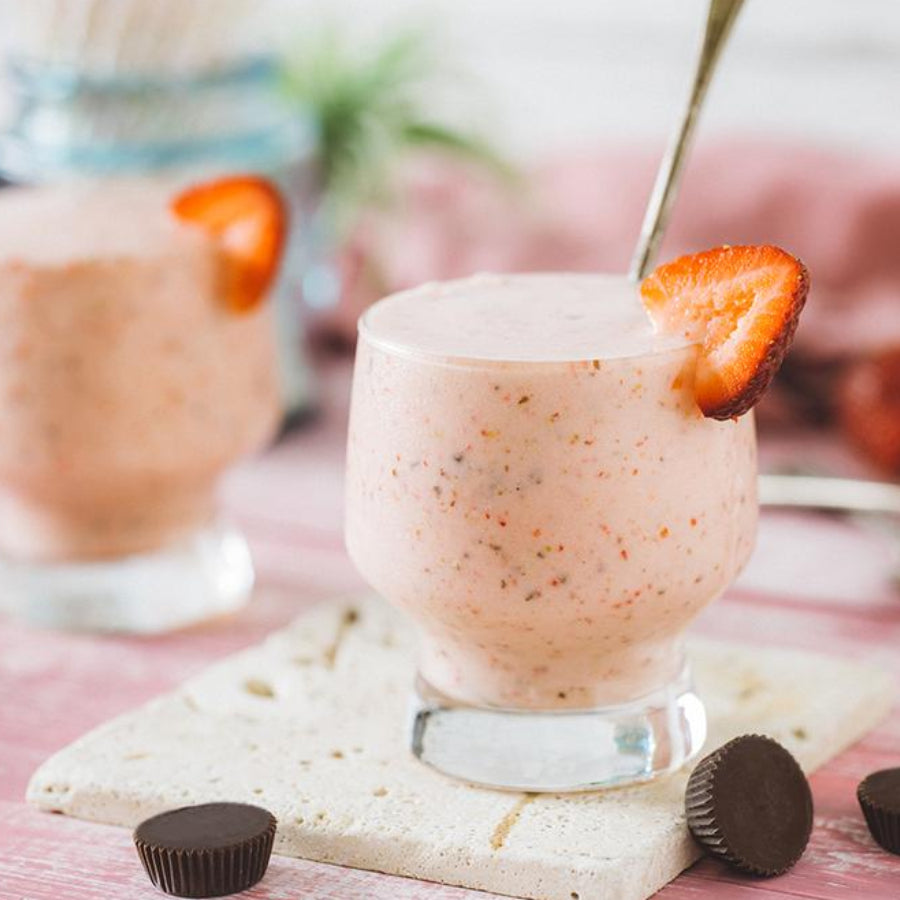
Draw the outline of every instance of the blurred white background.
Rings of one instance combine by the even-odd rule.
[[[364,37],[416,23],[433,27],[450,66],[470,74],[479,86],[474,110],[471,91],[466,91],[465,117],[474,117],[514,152],[527,157],[613,138],[664,139],[680,109],[705,13],[705,0],[380,0],[260,0],[254,8],[267,10],[266,43],[296,44],[298,37],[329,21]],[[709,99],[702,134],[769,134],[891,153],[900,150],[900,117],[896,113],[900,83],[900,3],[895,0],[747,0]],[[211,17],[247,3],[240,0],[180,0],[197,8],[183,11],[186,18],[207,23],[211,32],[222,24]],[[0,10],[0,40],[15,43],[12,22],[21,15],[20,3],[48,3],[56,0],[4,0]]]
[[[281,0],[282,11],[308,25],[311,17],[334,18],[360,31],[378,30],[405,21],[435,22],[450,58],[482,81],[484,108],[476,112],[517,151],[529,155],[620,137],[665,137],[681,107],[705,14],[706,0],[379,0],[375,3],[345,0],[318,3]],[[900,91],[900,2],[893,0],[747,0],[708,100],[702,134],[774,134],[890,153],[900,151],[900,117],[896,113]]]

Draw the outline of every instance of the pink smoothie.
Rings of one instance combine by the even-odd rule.
[[[105,557],[155,549],[204,525],[212,514],[215,483],[225,467],[260,445],[274,428],[279,409],[269,314],[265,307],[249,315],[234,315],[219,296],[224,262],[216,245],[204,232],[177,222],[168,209],[169,191],[160,185],[135,183],[101,187],[17,189],[0,194],[0,553],[27,560],[72,560]]]
[[[757,513],[755,436],[752,416],[724,423],[702,417],[691,395],[696,349],[682,340],[656,335],[632,287],[625,279],[586,275],[483,276],[424,287],[387,298],[361,319],[349,439],[346,543],[355,562],[373,587],[416,619],[423,635],[420,672],[434,688],[460,701],[516,708],[584,708],[634,699],[671,681],[683,663],[681,639],[688,623],[731,582],[752,551]]]

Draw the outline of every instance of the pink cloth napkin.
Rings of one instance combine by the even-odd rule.
[[[802,257],[813,273],[810,299],[797,340],[796,355],[820,360],[842,358],[900,343],[900,162],[798,146],[755,141],[735,140],[697,148],[688,168],[660,259],[724,243],[776,243]],[[388,292],[427,280],[462,276],[476,271],[601,270],[621,273],[627,266],[661,152],[657,147],[619,147],[574,154],[536,167],[518,188],[503,187],[483,172],[431,161],[411,165],[405,170],[400,201],[394,209],[365,216],[343,255],[344,299],[328,325],[351,337],[356,317],[367,304]]]

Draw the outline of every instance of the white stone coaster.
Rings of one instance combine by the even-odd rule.
[[[687,771],[653,785],[596,794],[534,796],[475,789],[452,781],[419,764],[407,752],[404,725],[413,670],[410,630],[378,600],[365,599],[323,606],[258,645],[211,667],[175,691],[101,726],[51,758],[34,774],[27,795],[36,806],[91,820],[131,827],[163,809],[213,800],[246,801],[267,807],[278,817],[277,853],[541,900],[643,900],[692,863],[699,856],[684,824],[683,795]],[[710,750],[738,733],[768,733],[789,748],[809,771],[855,741],[888,713],[892,681],[878,670],[802,653],[695,640],[691,651],[696,679],[711,718]]]

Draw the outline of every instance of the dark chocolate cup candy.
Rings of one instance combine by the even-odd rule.
[[[857,797],[872,837],[884,849],[895,854],[900,854],[900,767],[875,772],[867,776],[858,786]]]
[[[266,810],[250,805],[234,803],[212,803],[167,811],[147,820],[135,829],[134,840],[143,866],[153,884],[167,894],[188,898],[218,897],[243,891],[257,883],[264,875],[270,859],[276,828],[276,819]]]
[[[742,872],[762,877],[770,877],[784,873],[797,862],[808,844],[813,822],[813,803],[808,781],[794,757],[772,738],[758,735],[746,735],[734,739],[707,756],[697,765],[688,782],[685,803],[688,826],[693,836],[707,852]]]

